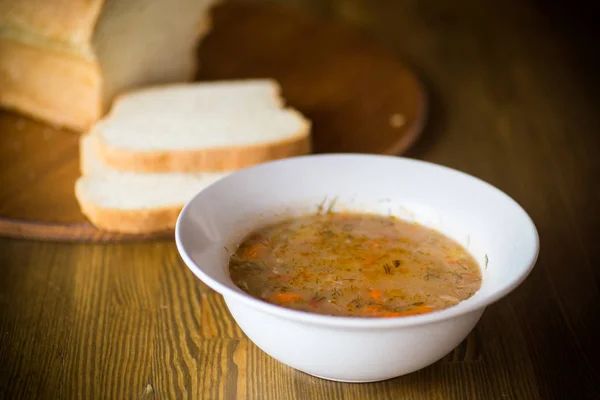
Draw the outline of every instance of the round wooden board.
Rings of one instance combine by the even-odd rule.
[[[421,132],[426,112],[426,97],[422,87],[414,75],[390,53],[352,28],[323,21],[311,16],[270,5],[233,3],[215,9],[213,31],[202,44],[199,54],[201,65],[198,80],[272,77],[280,82],[287,103],[303,112],[313,123],[314,152],[354,152],[398,155],[407,150]],[[103,242],[167,238],[172,236],[172,231],[149,235],[124,235],[99,230],[92,226],[81,213],[73,193],[74,183],[79,174],[78,134],[48,126],[12,112],[0,111],[0,236],[55,241],[82,241]]]

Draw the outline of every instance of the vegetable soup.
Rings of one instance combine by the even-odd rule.
[[[262,300],[288,308],[326,315],[366,317],[397,317],[427,313],[448,308],[470,297],[480,288],[482,278],[478,264],[466,249],[453,240],[434,230],[395,218],[371,214],[329,212],[287,219],[257,230],[244,240],[230,260],[229,269],[234,283],[247,293]]]

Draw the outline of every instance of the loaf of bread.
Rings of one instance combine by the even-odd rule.
[[[196,72],[196,48],[210,27],[209,10],[218,0],[58,0],[54,1],[32,0],[2,0],[0,4],[0,106],[16,110],[45,121],[77,130],[86,130],[102,116],[116,94],[141,86],[163,83],[189,81]]]
[[[96,226],[105,230],[125,233],[144,234],[173,229],[180,210],[196,193],[237,169],[282,157],[301,155],[310,150],[310,122],[297,111],[285,107],[278,82],[268,79],[209,82],[142,89],[119,97],[108,115],[93,126],[80,142],[80,164],[82,175],[76,182],[75,193],[83,214]],[[107,144],[114,146],[126,155],[121,158],[107,157]]]

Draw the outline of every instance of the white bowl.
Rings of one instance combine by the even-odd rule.
[[[176,229],[177,247],[185,263],[198,278],[223,296],[232,315],[245,334],[262,350],[281,362],[306,373],[331,380],[354,382],[378,381],[406,374],[430,365],[454,349],[473,329],[487,306],[505,296],[519,285],[531,271],[537,258],[539,243],[536,228],[527,213],[511,198],[487,183],[458,171],[424,162],[404,158],[368,155],[337,154],[304,156],[266,163],[237,172],[213,184],[194,197],[180,214]],[[448,309],[423,315],[394,318],[360,318],[325,316],[283,308],[251,297],[233,284],[228,272],[228,259],[244,236],[263,225],[283,216],[306,214],[314,211],[324,198],[337,199],[336,208],[396,215],[439,230],[466,246],[482,267],[483,279],[481,288],[474,296]]]

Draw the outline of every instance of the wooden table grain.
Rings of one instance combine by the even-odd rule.
[[[483,2],[478,0],[443,1],[289,0],[290,5],[360,26],[410,63],[427,83],[431,94],[431,110],[426,133],[409,156],[457,168],[492,183],[517,200],[532,216],[540,232],[541,252],[537,266],[526,282],[509,296],[489,308],[469,338],[442,361],[410,375],[374,384],[344,384],[321,380],[296,371],[270,359],[245,338],[228,313],[221,297],[204,286],[182,265],[172,241],[96,245],[0,240],[0,398],[81,399],[181,398],[226,399],[600,399],[600,355],[594,346],[600,337],[600,266],[594,255],[600,241],[600,136],[598,46],[590,10],[540,1]]]

